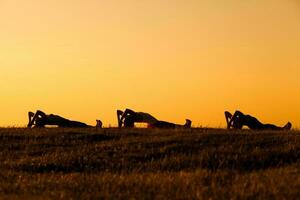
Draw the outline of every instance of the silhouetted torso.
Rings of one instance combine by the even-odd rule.
[[[148,113],[141,112],[137,112],[136,118],[136,122],[146,122],[150,124],[153,124],[157,122],[158,120],[154,117]]]
[[[263,128],[263,124],[257,119],[256,118],[251,116],[252,115],[244,115],[247,116],[242,119],[245,125],[247,126],[251,129],[258,130]]]

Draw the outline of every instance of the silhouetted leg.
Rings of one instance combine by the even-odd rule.
[[[275,125],[271,124],[263,124],[262,128],[263,126],[263,129],[268,130],[281,130],[284,128],[280,127],[279,127]]]
[[[176,124],[164,121],[159,121],[155,122],[156,123],[150,125],[150,127],[157,128],[175,128],[176,126]]]
[[[265,124],[263,125],[264,129],[273,130],[290,130],[292,126],[293,125],[289,122],[283,127],[279,127],[275,125],[271,124]]]
[[[84,128],[91,127],[86,124],[78,121],[68,121],[68,122],[60,126],[61,127],[77,128]]]
[[[159,121],[157,121],[153,124],[149,124],[148,128],[191,128],[192,121],[188,119],[186,119],[186,123],[183,125],[181,125],[165,121],[157,120]]]

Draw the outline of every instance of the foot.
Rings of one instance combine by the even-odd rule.
[[[184,126],[186,128],[191,128],[192,121],[188,119],[186,119],[186,122]]]
[[[292,128],[292,124],[289,122],[282,128],[285,130],[290,130]]]
[[[96,127],[98,128],[102,128],[102,121],[100,120],[96,120]]]

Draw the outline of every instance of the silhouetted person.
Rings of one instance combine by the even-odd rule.
[[[93,127],[84,123],[76,121],[69,120],[57,115],[53,115],[53,114],[48,115],[43,112],[39,110],[35,113],[31,112],[28,112],[29,122],[27,126],[28,128],[35,127],[44,127],[47,125],[54,125],[60,127],[76,128],[80,128]],[[102,123],[100,120],[96,120],[97,124],[96,123],[96,127],[100,128],[102,127]]]
[[[271,124],[265,124],[261,123],[258,119],[250,115],[246,115],[239,111],[236,111],[233,116],[230,112],[226,111],[225,112],[225,116],[227,124],[227,129],[232,129],[230,128],[237,129],[242,129],[244,125],[249,127],[249,129],[256,130],[290,130],[292,126],[293,125],[289,122],[283,127],[279,127],[275,125]]]
[[[180,125],[169,122],[158,120],[154,117],[148,113],[140,112],[136,112],[130,109],[126,109],[124,112],[120,110],[117,110],[118,126],[119,128],[124,127],[128,127],[133,128],[135,123],[147,123],[149,129],[150,128],[191,128],[191,120],[187,119],[185,125]]]

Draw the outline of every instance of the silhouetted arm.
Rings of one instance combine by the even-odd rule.
[[[123,111],[119,110],[117,110],[117,115],[118,123],[118,127],[121,128],[122,126],[122,120],[121,120],[123,113]]]
[[[126,109],[122,115],[121,117],[121,121],[123,121],[125,117],[129,114],[130,115],[135,115],[136,113],[136,112],[130,109]]]
[[[230,121],[232,118],[232,114],[230,112],[226,111],[225,112],[225,116],[227,125],[227,129],[230,129],[231,127]]]
[[[242,112],[238,111],[237,110],[231,118],[229,122],[229,128],[231,128],[231,125],[232,127],[234,121],[236,121],[238,117],[240,117],[244,115]]]
[[[28,117],[29,121],[27,127],[30,128],[31,128],[34,123],[35,122],[31,119],[33,118],[35,114],[32,112],[28,112]]]
[[[37,111],[34,115],[30,123],[29,125],[28,123],[28,127],[32,127],[32,126],[35,122],[38,117],[39,117],[45,120],[47,117],[47,115],[43,112],[39,110],[37,110]],[[31,113],[30,115],[32,115]]]
[[[237,113],[235,112],[233,116],[231,118],[228,124],[228,126],[229,128],[227,129],[230,129],[233,123],[236,119],[237,117]]]

